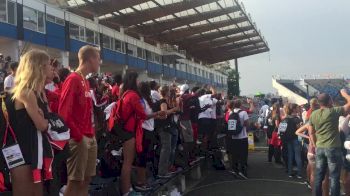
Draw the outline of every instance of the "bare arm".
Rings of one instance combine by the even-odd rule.
[[[37,99],[34,93],[35,92],[30,91],[28,95],[26,92],[22,92],[18,98],[18,101],[23,104],[28,114],[34,123],[35,127],[40,131],[46,131],[48,127],[48,122],[44,117],[43,112],[39,107],[37,103]]]
[[[308,131],[308,126],[310,125],[306,124],[302,126],[294,133],[297,135],[304,138],[309,139],[311,138],[307,135],[305,133],[304,135],[305,131]]]
[[[345,118],[345,120],[341,126],[341,130],[346,134],[348,134],[350,131],[349,123],[350,119],[350,115],[346,115],[348,116]]]
[[[316,132],[316,131],[313,126],[309,125],[308,124],[308,129],[310,136],[310,144],[312,144],[315,148],[316,146],[316,134],[315,136]]]
[[[340,92],[343,98],[345,98],[345,99],[347,102],[343,107],[346,115],[347,114],[350,112],[350,96],[345,89],[342,89]]]

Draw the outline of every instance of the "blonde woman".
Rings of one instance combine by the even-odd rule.
[[[42,170],[45,170],[48,160],[52,159],[52,155],[45,159],[41,155],[50,150],[51,146],[47,147],[47,137],[45,133],[48,127],[48,122],[44,117],[44,113],[47,112],[47,103],[45,95],[43,92],[45,84],[46,76],[52,74],[52,68],[50,64],[50,58],[46,52],[38,50],[31,50],[21,57],[15,80],[15,86],[13,90],[13,114],[10,114],[10,118],[12,117],[15,132],[25,163],[10,170],[14,196],[39,196],[43,195],[43,187],[41,181]],[[48,173],[46,177],[51,178]]]

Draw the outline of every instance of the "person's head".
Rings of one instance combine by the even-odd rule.
[[[169,86],[165,85],[159,88],[159,92],[163,98],[168,98],[170,95],[170,90]]]
[[[237,109],[241,108],[242,104],[241,100],[237,99],[235,101],[234,99],[233,105],[234,103],[234,108],[238,108]]]
[[[196,86],[191,89],[192,93],[196,93],[200,88],[201,87]]]
[[[151,90],[149,84],[150,83],[144,82],[140,82],[138,85],[140,95],[144,98],[146,98],[144,99],[150,98],[151,94]]]
[[[180,93],[181,95],[186,94],[190,93],[189,92],[189,85],[188,84],[184,84],[180,86]]]
[[[290,103],[289,105],[288,103],[288,110],[287,114],[290,115],[292,115],[297,114],[299,109],[298,110],[298,105],[294,103]]]
[[[196,93],[197,93],[198,96],[202,96],[206,94],[206,90],[202,88],[200,89],[198,89]]]
[[[89,84],[90,88],[91,89],[95,89],[96,90],[98,86],[98,82],[95,77],[91,77],[89,78],[88,79]]]
[[[50,64],[50,58],[48,54],[44,51],[40,50],[30,50],[21,57],[20,60],[19,65],[17,69],[15,80],[15,86],[13,90],[13,99],[18,98],[20,94],[24,92],[37,91],[41,91],[44,87],[46,79],[48,75],[52,74],[52,67]]]
[[[212,94],[212,91],[210,90],[206,90],[206,94]]]
[[[121,74],[115,74],[113,78],[114,82],[116,85],[120,86],[120,85],[122,82],[122,78]]]
[[[310,101],[310,108],[313,110],[315,110],[319,108],[319,104],[317,99],[316,98],[312,98]]]
[[[325,93],[323,93],[319,95],[317,100],[318,100],[319,105],[322,107],[332,107],[333,103],[332,99],[329,94]]]
[[[272,107],[272,116],[273,118],[277,116],[278,118],[280,115],[280,105],[278,103],[274,103]]]
[[[151,90],[153,90],[158,91],[159,87],[158,83],[155,81],[153,80],[149,82],[149,83]]]
[[[88,72],[91,73],[96,73],[98,72],[101,60],[100,57],[100,50],[96,47],[88,45],[86,45],[81,48],[80,49],[78,53],[79,65],[80,66],[85,66]]]
[[[234,109],[234,101],[230,100],[228,100],[226,104],[226,108],[231,111],[235,110]]]
[[[264,102],[265,105],[269,105],[270,101],[267,99],[265,99]]]
[[[13,75],[16,75],[16,72],[19,64],[17,63],[19,62],[12,62],[10,65],[10,69]]]
[[[71,73],[72,72],[68,69],[66,68],[62,68],[58,70],[58,75],[60,79],[61,82],[64,82],[66,79]]]
[[[122,88],[121,87],[123,93],[127,91],[128,90],[132,90],[136,92],[138,92],[138,88],[137,83],[138,76],[137,72],[131,71],[132,72],[127,72],[124,77],[123,79],[123,83]],[[121,94],[122,96],[122,93]]]

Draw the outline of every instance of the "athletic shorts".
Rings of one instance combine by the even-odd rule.
[[[201,118],[203,119],[199,119],[198,124],[198,130],[199,134],[203,135],[207,135],[211,133],[212,131],[213,133],[215,129],[214,125],[215,126],[212,119],[210,118]]]
[[[85,136],[84,135],[82,139],[79,143],[71,139],[69,142],[69,146],[70,154],[67,160],[67,168],[68,178],[69,180],[78,181],[83,181],[87,177],[91,177],[96,175],[96,170],[97,148],[97,143],[95,137],[90,138]]]

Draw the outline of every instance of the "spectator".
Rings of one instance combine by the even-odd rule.
[[[120,74],[116,74],[113,78],[114,80],[114,84],[112,88],[112,99],[113,101],[117,101],[119,98],[119,94],[122,81],[122,76]]]
[[[150,84],[151,91],[151,95],[153,102],[154,103],[155,103],[161,99],[161,96],[158,91],[159,87],[158,83],[155,81],[151,81]]]
[[[43,188],[41,178],[41,170],[37,168],[45,168],[43,163],[44,157],[39,156],[39,146],[43,146],[43,152],[51,152],[51,146],[44,145],[44,141],[48,143],[45,131],[48,129],[48,122],[44,117],[44,113],[47,108],[45,104],[46,100],[45,94],[42,93],[44,88],[46,77],[52,71],[49,62],[49,55],[43,51],[35,50],[31,50],[22,56],[19,65],[15,81],[16,84],[13,90],[13,109],[8,109],[10,118],[14,120],[12,125],[16,136],[24,159],[24,164],[11,169],[11,178],[14,196],[33,195],[43,195]],[[42,141],[37,140],[38,137],[42,137]],[[50,177],[50,173],[46,173],[46,177]],[[52,157],[51,153],[47,158]],[[46,165],[48,162],[44,161]],[[44,171],[50,171],[50,167],[49,170]]]
[[[270,114],[268,117],[268,124],[267,135],[269,139],[269,145],[268,158],[268,162],[272,162],[272,158],[274,155],[275,161],[276,163],[281,164],[282,164],[281,159],[281,141],[278,137],[278,128],[280,121],[281,123],[280,107],[278,103],[275,103],[272,108],[271,116]]]
[[[165,119],[158,120],[156,122],[161,144],[161,149],[159,161],[158,172],[158,178],[170,178],[172,174],[169,174],[169,169],[172,164],[173,158],[175,155],[175,150],[177,143],[177,134],[174,132],[178,132],[174,126],[173,121],[173,117],[174,113],[180,109],[177,107],[171,107],[171,104],[169,102],[170,94],[170,90],[169,86],[163,86],[159,89],[161,96],[158,106],[158,110],[163,111],[166,115]]]
[[[339,122],[339,130],[341,131],[341,135],[343,135],[342,141],[344,144],[344,151],[343,153],[344,157],[344,161],[343,165],[344,169],[344,175],[343,182],[345,195],[350,195],[350,161],[348,153],[349,147],[347,144],[349,144],[350,134],[350,129],[349,125],[350,119],[350,115],[345,116],[347,117],[340,117]]]
[[[16,62],[12,62],[10,65],[11,74],[6,77],[4,81],[4,91],[6,92],[10,92],[14,86],[15,82],[14,84],[17,69],[18,67],[18,63]]]
[[[114,119],[118,116],[121,121],[125,122],[122,130],[118,130],[117,135],[123,143],[123,164],[120,179],[121,177],[121,191],[122,195],[126,195],[130,194],[134,192],[131,187],[131,174],[132,164],[134,160],[135,154],[135,145],[137,153],[141,153],[143,151],[142,146],[142,140],[143,134],[142,125],[143,121],[149,119],[157,117],[161,118],[165,116],[165,113],[159,112],[154,113],[147,115],[141,103],[141,98],[138,92],[137,79],[139,75],[135,72],[129,72],[124,76],[122,90],[121,88],[122,95],[117,104],[113,109],[112,113],[111,115],[115,118],[110,118],[110,126],[114,123],[113,119]]]
[[[231,172],[236,175],[238,175],[245,179],[249,179],[247,177],[247,173],[248,145],[248,138],[247,129],[249,117],[246,111],[242,111],[241,108],[242,105],[240,100],[237,100],[233,101],[229,101],[227,106],[228,110],[225,119],[227,123],[229,119],[230,114],[237,113],[242,127],[243,127],[241,132],[237,135],[227,134],[226,138],[227,148],[227,149],[231,156],[232,170]]]
[[[331,183],[330,184],[330,193],[332,196],[336,196],[340,195],[340,176],[342,164],[342,156],[340,135],[338,130],[339,122],[338,120],[340,116],[347,115],[350,110],[350,97],[346,91],[347,90],[341,90],[341,95],[345,98],[347,102],[344,106],[340,107],[333,107],[333,102],[331,98],[328,94],[321,94],[317,97],[320,105],[320,109],[312,113],[310,118],[310,122],[309,131],[311,135],[311,144],[316,146],[316,160],[315,187],[315,195],[320,196],[322,195],[322,182],[326,174],[328,165],[329,174]]]
[[[299,179],[303,178],[302,177],[301,171],[302,172],[301,149],[301,145],[295,132],[300,126],[302,123],[301,119],[298,116],[298,105],[294,104],[289,104],[288,107],[287,113],[287,117],[284,119],[282,123],[286,123],[286,129],[281,131],[285,133],[280,133],[281,139],[285,146],[287,147],[288,161],[287,165],[289,177],[293,177],[293,173],[292,172],[294,159],[297,165],[297,173],[296,177]]]
[[[148,191],[152,189],[147,183],[146,172],[146,165],[149,160],[150,162],[150,154],[152,154],[155,145],[156,135],[154,131],[155,126],[154,125],[154,118],[149,118],[151,119],[145,120],[142,124],[143,132],[144,134],[142,142],[143,150],[142,152],[137,154],[137,181],[135,187],[136,190],[141,191]],[[146,82],[141,82],[139,85],[139,91],[141,96],[142,104],[147,115],[151,115],[153,112],[153,104],[151,96],[151,92],[149,84]]]
[[[100,64],[100,50],[91,46],[83,46],[78,53],[79,65],[76,71],[68,76],[63,85],[59,106],[59,113],[65,121],[70,129],[71,139],[69,142],[70,155],[67,161],[68,182],[65,194],[67,196],[88,195],[88,190],[91,179],[92,176],[96,175],[97,146],[93,124],[93,108],[89,84],[85,77],[90,73],[95,73],[98,71]]]

